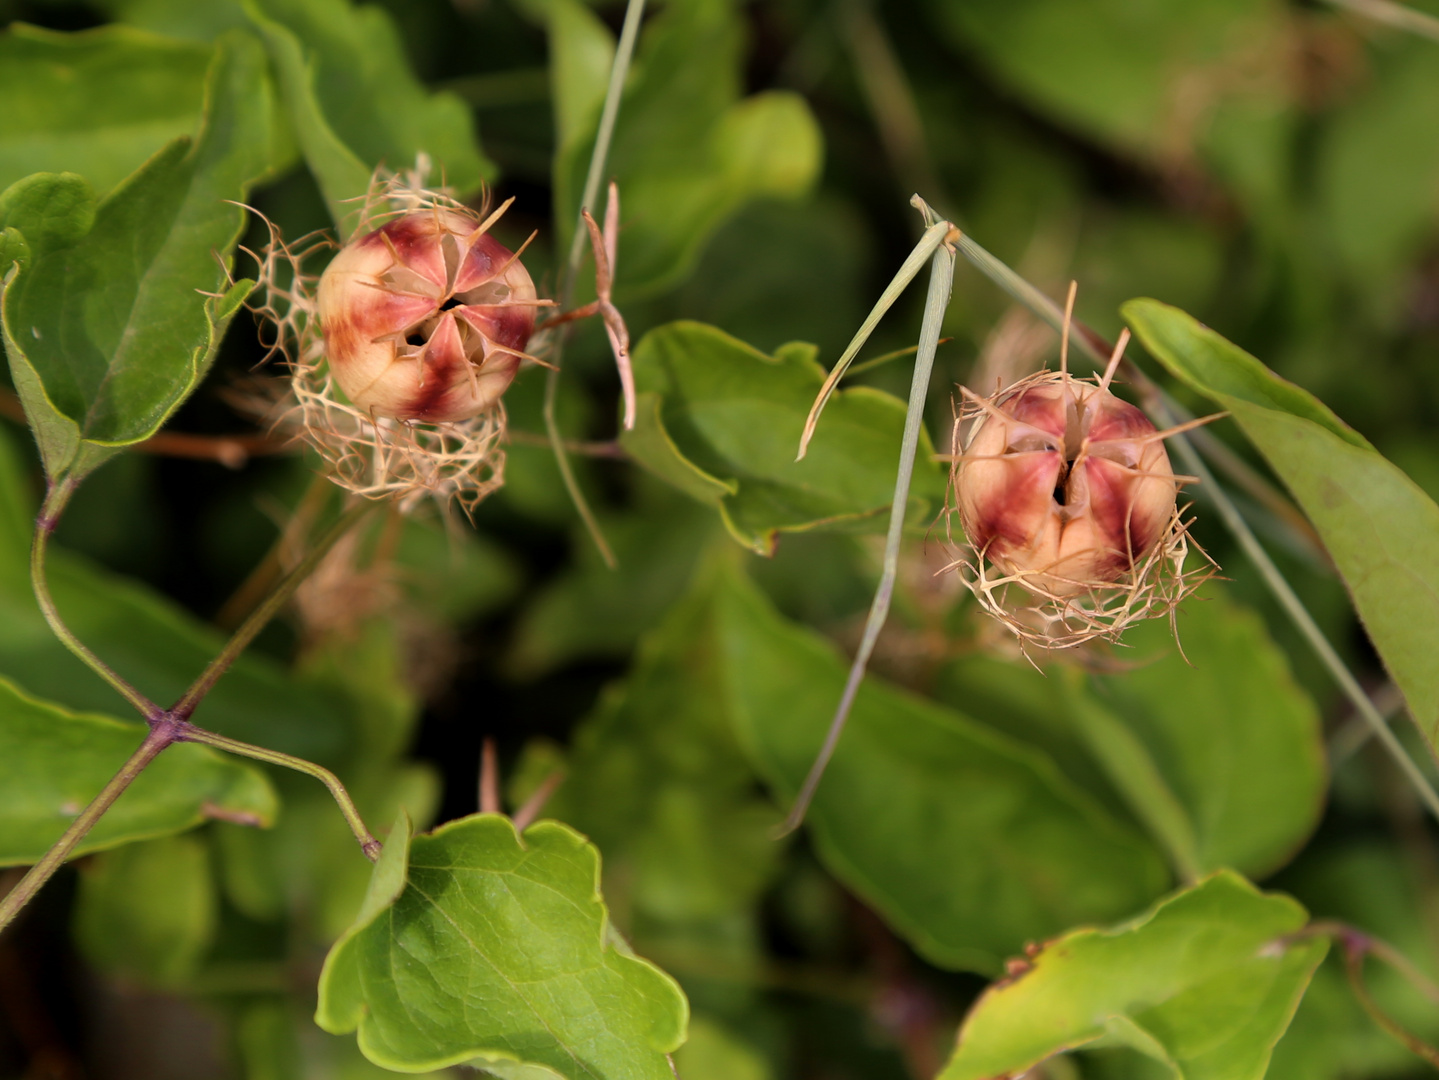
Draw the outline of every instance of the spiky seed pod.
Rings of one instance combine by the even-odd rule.
[[[1048,372],[1044,378],[1028,379],[986,406],[955,473],[957,503],[966,536],[996,567],[1045,593],[1065,597],[1117,581],[1154,547],[1174,514],[1177,488],[1167,453],[1152,423],[1136,408],[1103,388]]]
[[[465,421],[493,407],[514,378],[535,325],[536,290],[520,259],[485,230],[488,223],[455,209],[435,206],[402,215],[345,246],[320,277],[318,311],[329,367],[337,383],[356,408],[375,417],[434,423]]]
[[[405,512],[427,497],[470,510],[503,484],[505,414],[501,396],[514,377],[535,324],[536,309],[553,303],[539,298],[518,256],[488,234],[510,202],[483,217],[443,192],[425,187],[423,160],[413,172],[399,176],[378,172],[360,212],[355,239],[341,247],[320,279],[305,271],[307,261],[334,245],[315,234],[288,245],[271,224],[271,242],[257,258],[261,285],[251,302],[272,355],[282,355],[290,371],[288,392],[274,423],[308,442],[323,458],[335,483],[353,494],[372,499],[392,499]]]
[[[1061,649],[1098,637],[1115,638],[1131,621],[1166,613],[1212,572],[1212,564],[1186,574],[1187,530],[1176,507],[1178,487],[1192,478],[1175,476],[1160,433],[1139,409],[1115,396],[1108,388],[1109,376],[1087,380],[1043,370],[984,400],[971,394],[957,421],[952,477],[954,502],[971,554],[956,564],[979,601],[1026,643]],[[1005,598],[1011,586],[1020,586],[1028,602],[1017,606]]]

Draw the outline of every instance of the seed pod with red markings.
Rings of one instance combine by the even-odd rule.
[[[1193,478],[1175,476],[1162,440],[1175,431],[1158,431],[1139,409],[1112,394],[1108,384],[1121,353],[1117,352],[1104,378],[1077,379],[1064,370],[1038,372],[984,400],[970,393],[957,421],[953,472],[954,504],[971,552],[956,563],[980,603],[1026,643],[1061,649],[1098,637],[1114,638],[1132,621],[1166,613],[1214,571],[1211,564],[1186,572],[1187,528],[1175,506],[1179,487]],[[1009,594],[1013,585],[1029,603],[1016,604]]]
[[[535,325],[536,289],[518,257],[486,231],[488,224],[460,209],[436,206],[401,215],[345,246],[327,267],[319,282],[318,314],[331,374],[354,406],[370,416],[433,423],[464,421],[493,407],[514,378]]]
[[[959,463],[956,494],[962,524],[969,542],[1003,572],[1046,594],[1063,597],[1118,581],[1152,550],[1170,524],[1176,504],[1176,484],[1165,448],[1154,427],[1140,410],[1104,389],[1054,372],[1024,381],[985,406]]]

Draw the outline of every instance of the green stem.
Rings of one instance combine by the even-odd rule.
[[[1439,1050],[1411,1033],[1381,1009],[1369,993],[1363,977],[1363,967],[1366,956],[1373,954],[1389,963],[1422,992],[1434,1000],[1436,987],[1397,951],[1362,932],[1341,923],[1320,922],[1313,925],[1316,929],[1333,937],[1343,948],[1346,974],[1352,990],[1361,1006],[1375,1023],[1388,1034],[1432,1066],[1439,1067]]]
[[[607,567],[612,570],[617,569],[618,562],[578,482],[566,451],[566,441],[557,421],[556,405],[560,374],[558,367],[547,371],[543,407],[543,419],[549,443],[566,490],[584,525]],[[563,330],[558,340],[563,341]]]
[[[76,487],[74,482],[66,477],[51,487],[37,517],[30,558],[30,571],[32,588],[41,612],[52,631],[62,644],[129,702],[151,724],[160,717],[162,710],[104,662],[70,630],[61,617],[49,589],[45,568],[48,543]]]
[[[631,62],[646,0],[629,0],[616,51],[581,199],[580,212],[593,206],[598,193],[612,141],[624,87]],[[562,309],[567,307],[582,257],[586,232],[581,218],[577,215],[567,267],[566,280],[562,289]]]
[[[615,55],[580,204],[580,213],[591,207],[597,197],[609,150],[646,0],[629,0]],[[552,358],[554,365],[547,373],[543,409],[543,418],[549,442],[567,492],[606,565],[611,569],[617,568],[617,561],[579,484],[568,459],[564,437],[555,414],[560,372],[560,358],[567,331],[560,330]],[[562,278],[559,298],[561,311],[568,307],[573,294],[575,278],[582,258],[586,233],[582,217],[577,215],[570,252]]]
[[[97,822],[149,763],[174,740],[174,724],[163,724],[152,727],[139,747],[101,791],[74,820],[59,839],[0,902],[0,931],[10,924],[21,909],[57,871]]]
[[[365,501],[347,511],[317,542],[304,558],[250,614],[232,636],[218,655],[213,658],[199,677],[170,711],[170,715],[179,720],[188,720],[204,697],[254,638],[277,613],[335,543],[352,527],[381,503]]]
[[[246,743],[186,723],[179,737],[180,741],[200,743],[238,755],[300,772],[318,779],[330,792],[367,858],[374,862],[378,857],[382,846],[367,829],[358,810],[343,784],[335,774],[322,766],[298,757]]]
[[[778,834],[782,837],[799,827],[842,734],[875,645],[886,620],[893,595],[918,439],[924,423],[925,407],[943,319],[950,298],[954,269],[954,251],[947,241],[934,248],[931,265],[931,274],[913,375],[879,586],[876,590],[863,635],[839,703],[824,742]]]
[[[285,562],[294,552],[303,550],[310,533],[337,488],[328,474],[317,471],[264,557],[223,605],[213,621],[222,629],[232,633],[266,596],[285,572]]]

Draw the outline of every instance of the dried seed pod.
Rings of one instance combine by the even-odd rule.
[[[1107,373],[1089,380],[1074,378],[1066,370],[1037,372],[985,400],[969,393],[956,423],[952,477],[954,505],[971,551],[955,563],[981,604],[1026,643],[1061,649],[1098,637],[1114,638],[1132,621],[1165,613],[1214,571],[1212,563],[1186,574],[1187,528],[1175,504],[1179,487],[1193,478],[1174,475],[1162,440],[1173,432],[1159,432],[1141,411],[1110,393],[1109,382],[1123,347],[1122,340]],[[1021,587],[1026,604],[1009,603],[1009,587]]]
[[[1046,594],[1063,597],[1117,581],[1154,548],[1174,515],[1177,487],[1162,440],[1144,414],[1106,389],[1055,373],[1041,373],[986,403],[956,471],[956,499],[966,538],[1000,570]]]
[[[402,215],[345,246],[320,277],[318,311],[329,367],[340,387],[356,408],[373,416],[433,423],[464,421],[493,407],[515,376],[535,325],[536,291],[520,259],[487,231],[488,223],[459,210],[435,206]]]
[[[287,245],[272,224],[270,245],[256,257],[261,285],[251,302],[272,352],[285,359],[291,378],[276,426],[291,428],[320,454],[336,484],[361,497],[394,500],[406,512],[428,497],[469,510],[503,484],[505,418],[501,396],[513,380],[535,325],[536,309],[553,302],[539,299],[520,258],[488,233],[510,204],[506,202],[484,218],[447,194],[424,186],[425,162],[406,175],[376,174],[360,212],[356,238],[342,247],[319,278],[305,271],[308,261],[334,245],[318,233]]]

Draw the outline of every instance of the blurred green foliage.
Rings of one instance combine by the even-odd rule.
[[[544,373],[527,369],[509,393],[506,487],[475,512],[376,517],[347,542],[201,706],[196,723],[326,765],[344,780],[369,826],[460,820],[412,842],[401,824],[373,872],[324,789],[309,778],[179,745],[167,751],[91,837],[90,855],[37,901],[28,949],[0,940],[0,1075],[20,1074],[46,1053],[122,1076],[134,1048],[102,1036],[49,974],[72,948],[145,1039],[147,1009],[198,1003],[224,1033],[211,1049],[244,1078],[367,1077],[472,1062],[498,1078],[670,1077],[667,1051],[685,1080],[983,1076],[1037,1066],[1044,1077],[1409,1077],[1420,1060],[1374,1025],[1319,942],[1274,944],[1313,918],[1341,919],[1393,946],[1432,979],[1439,968],[1439,835],[1389,761],[1360,739],[1334,686],[1194,488],[1195,536],[1225,570],[1168,625],[1136,626],[1120,647],[1028,663],[955,587],[943,465],[958,390],[1053,362],[1057,342],[980,275],[961,268],[931,391],[893,617],[804,833],[779,844],[770,835],[823,737],[877,572],[911,365],[903,354],[867,369],[833,400],[804,463],[792,458],[820,380],[918,235],[914,190],[1051,296],[1079,281],[1077,317],[1112,338],[1127,318],[1159,364],[1140,361],[1186,407],[1232,411],[1212,433],[1308,514],[1328,554],[1241,485],[1230,490],[1327,635],[1378,700],[1410,705],[1432,743],[1439,431],[1439,45],[1323,3],[1022,0],[656,0],[644,21],[607,168],[622,197],[616,294],[633,339],[640,423],[619,433],[614,366],[599,329],[582,324],[567,342],[555,411],[619,569],[607,569],[575,514],[543,436]],[[22,403],[36,432],[0,430],[0,856],[32,861],[140,737],[115,695],[48,632],[29,590],[29,524],[48,476],[81,475],[154,432],[254,437],[253,413],[231,409],[257,362],[234,199],[253,203],[291,240],[320,227],[347,230],[374,168],[428,164],[464,198],[517,199],[498,227],[551,295],[565,266],[624,5],[573,0],[3,0],[0,63],[0,260],[11,418]],[[185,461],[170,443],[110,460],[81,487],[48,566],[59,608],[80,638],[161,705],[175,700],[334,502],[304,454]],[[1374,958],[1366,970],[1377,1006],[1422,1039],[1439,1038],[1432,1001]],[[914,346],[919,290],[898,303],[859,361]],[[493,812],[548,793],[544,823],[518,832],[477,804]],[[37,1044],[19,1039],[21,998],[61,1021]],[[497,743],[500,781],[480,782],[484,739]]]

